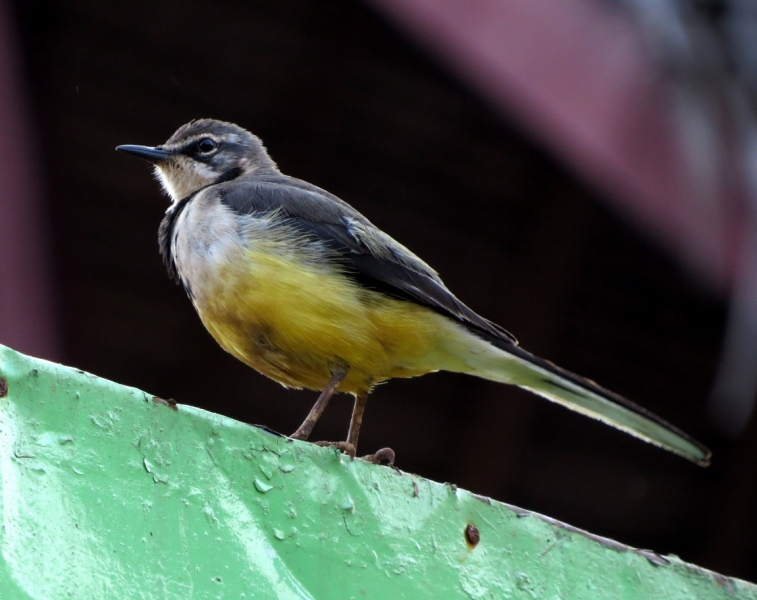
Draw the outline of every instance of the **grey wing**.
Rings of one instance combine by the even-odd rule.
[[[327,192],[302,181],[284,176],[271,176],[220,186],[221,202],[239,214],[251,214],[277,209],[288,225],[317,240],[337,253],[346,274],[364,286],[388,295],[422,304],[461,323],[467,327],[489,335],[508,344],[517,344],[516,338],[502,328],[478,315],[459,300],[448,290],[434,270],[413,253],[373,225],[354,208]]]

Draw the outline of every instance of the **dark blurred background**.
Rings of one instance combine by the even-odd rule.
[[[183,291],[167,278],[157,250],[156,229],[168,204],[146,164],[113,151],[118,143],[159,144],[190,118],[211,117],[236,122],[261,136],[281,170],[337,193],[439,270],[447,285],[472,308],[515,333],[523,346],[635,400],[712,447],[714,464],[706,470],[518,390],[464,376],[443,373],[381,385],[369,402],[360,444],[365,453],[390,445],[402,469],[531,509],[625,543],[673,554],[727,574],[757,581],[757,425],[746,416],[737,428],[716,428],[708,403],[718,371],[735,277],[731,268],[698,263],[691,246],[666,242],[664,228],[649,226],[628,208],[639,193],[584,157],[567,129],[550,138],[550,119],[538,121],[516,107],[529,107],[528,96],[509,107],[454,60],[454,46],[433,46],[433,27],[414,36],[412,20],[397,20],[399,1],[370,4],[345,0],[262,0],[257,2],[20,0],[3,4],[5,79],[0,207],[5,323],[0,318],[0,342],[184,403],[290,434],[302,422],[317,394],[285,390],[226,355],[205,332]],[[313,432],[316,440],[345,437],[352,400],[339,396]],[[592,0],[572,0],[627,22],[627,31],[639,31],[639,20],[624,8]],[[639,147],[639,157],[660,151]],[[550,99],[564,107],[560,91]],[[653,51],[647,65],[659,65]]]

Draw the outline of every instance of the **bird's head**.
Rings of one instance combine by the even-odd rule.
[[[258,137],[235,124],[209,119],[199,119],[183,125],[163,144],[155,147],[132,145],[117,146],[117,150],[138,156],[153,163],[157,177],[170,197],[175,202],[209,185],[234,179],[250,173],[277,173],[278,169]]]

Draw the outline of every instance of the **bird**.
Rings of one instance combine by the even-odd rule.
[[[512,334],[470,309],[447,288],[436,271],[411,251],[377,227],[351,205],[320,187],[282,173],[267,151],[261,139],[238,125],[213,119],[196,119],[178,128],[165,143],[157,146],[121,145],[115,149],[148,160],[171,203],[159,228],[159,248],[170,276],[185,289],[206,329],[223,349],[247,365],[286,387],[321,392],[293,439],[307,440],[334,392],[355,396],[347,440],[331,443],[354,457],[368,395],[377,385],[394,378],[409,378],[439,371],[457,372],[516,386],[612,426],[705,467],[712,453],[703,445],[659,417],[623,397],[523,349]]]

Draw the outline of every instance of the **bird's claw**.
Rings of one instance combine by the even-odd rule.
[[[354,459],[356,455],[356,450],[354,445],[348,442],[344,441],[336,442],[320,441],[314,443],[321,447],[333,447],[346,454],[352,459]]]
[[[390,448],[381,448],[373,454],[367,455],[359,458],[365,461],[374,464],[393,466],[395,459],[395,452]],[[333,447],[345,454],[354,459],[356,455],[356,449],[354,445],[346,441],[335,442],[325,441],[319,441],[314,444],[321,447]]]
[[[361,457],[361,459],[374,464],[381,464],[390,466],[394,466],[395,454],[391,448],[386,447],[380,449],[373,454]]]

